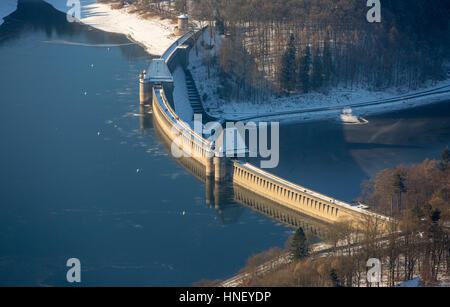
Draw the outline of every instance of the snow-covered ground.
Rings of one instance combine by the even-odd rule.
[[[126,35],[146,48],[147,52],[153,55],[162,55],[165,50],[169,48],[171,44],[175,41],[177,37],[173,35],[173,30],[174,26],[169,19],[162,20],[158,18],[145,19],[136,14],[129,13],[131,7],[114,10],[107,4],[101,4],[97,3],[86,6],[85,9],[89,12],[88,16],[81,19],[81,22],[107,32],[111,32],[120,33]]]
[[[390,90],[382,92],[375,92],[364,89],[356,89],[350,90],[343,88],[338,88],[331,90],[328,94],[318,93],[311,93],[282,98],[273,98],[270,103],[264,104],[254,104],[246,102],[235,102],[219,104],[216,108],[216,116],[226,119],[242,119],[251,118],[258,119],[277,118],[285,120],[313,120],[331,118],[339,119],[343,109],[350,107],[354,114],[361,116],[370,115],[408,108],[421,105],[443,101],[450,100],[450,80],[445,80],[420,90],[408,92],[408,95],[393,92]],[[421,96],[422,91],[427,91],[432,89],[436,89],[431,95]],[[445,89],[447,92],[441,94]],[[438,90],[445,86],[446,88]]]
[[[420,279],[420,277],[416,277],[416,278],[403,282],[395,286],[396,287],[422,287],[423,285]]]
[[[147,52],[153,55],[161,55],[178,38],[172,34],[174,26],[168,18],[163,20],[158,18],[145,19],[137,14],[131,13],[132,7],[120,9],[112,9],[110,5],[98,3],[94,0],[81,0],[81,22],[104,31],[123,34],[146,48]],[[0,25],[3,21],[3,18],[13,12],[17,6],[17,0],[0,0]],[[67,0],[43,0],[62,12],[67,13],[72,6],[67,6]]]
[[[203,99],[204,106],[210,115],[226,120],[241,120],[264,121],[268,120],[293,121],[307,121],[323,119],[333,119],[340,120],[342,111],[347,108],[352,109],[353,115],[362,116],[377,114],[437,102],[450,100],[450,79],[434,83],[430,82],[420,89],[412,91],[406,88],[401,89],[389,89],[382,91],[370,91],[365,88],[356,88],[350,89],[343,87],[334,88],[325,93],[311,93],[272,98],[267,102],[261,104],[243,101],[225,101],[218,96],[217,91],[219,80],[212,69],[208,77],[208,68],[202,61],[207,55],[216,53],[220,47],[221,37],[217,35],[211,39],[207,30],[204,35],[205,44],[214,45],[213,49],[205,49],[197,41],[197,48],[193,48],[190,54],[190,69],[201,96],[206,96],[207,100]]]
[[[0,3],[0,25],[4,22],[3,18],[9,15],[15,11],[17,7],[17,0],[1,0]]]

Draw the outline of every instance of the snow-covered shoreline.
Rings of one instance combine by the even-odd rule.
[[[112,9],[109,4],[96,3],[94,0],[81,0],[81,17],[80,21],[85,24],[106,32],[110,32],[122,34],[144,47],[149,54],[159,56],[163,54],[177,38],[173,33],[174,24],[170,20],[157,18],[145,19],[137,14],[130,13],[131,7],[120,9]],[[17,7],[17,0],[0,0],[0,25],[3,21],[3,18],[15,11]],[[70,8],[67,4],[67,0],[43,0],[62,12],[67,13]]]
[[[137,14],[129,13],[130,8],[116,9],[112,9],[110,5],[106,4],[95,3],[85,6],[84,9],[88,12],[87,16],[81,18],[81,22],[106,32],[111,32],[123,34],[144,47],[149,54],[153,55],[160,56],[170,47],[177,38],[173,33],[173,25],[170,20],[157,18],[145,19]]]

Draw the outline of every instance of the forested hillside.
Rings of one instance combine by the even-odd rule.
[[[210,22],[225,38],[220,50],[204,61],[219,73],[224,95],[237,100],[258,97],[262,99],[271,94],[323,91],[336,86],[359,87],[375,90],[396,87],[420,88],[427,80],[441,80],[446,77],[445,64],[449,56],[450,32],[449,26],[450,4],[449,0],[381,0],[381,23],[369,23],[366,18],[369,8],[366,0],[179,0],[172,1],[151,0],[130,0],[126,1],[155,12],[187,12],[198,21]]]
[[[218,28],[228,34],[229,38],[223,46],[219,59],[219,63],[225,73],[229,74],[241,84],[244,92],[268,88],[267,79],[272,90],[276,92],[309,92],[339,85],[351,87],[362,85],[374,89],[404,86],[415,88],[419,87],[427,80],[436,80],[444,78],[445,74],[443,64],[449,53],[449,2],[444,0],[431,1],[382,0],[381,23],[369,23],[366,19],[368,8],[364,0],[232,0],[222,1],[198,0],[193,11],[199,13],[198,17],[209,20],[214,19]],[[241,63],[248,63],[244,70]],[[243,96],[240,92],[235,96]]]

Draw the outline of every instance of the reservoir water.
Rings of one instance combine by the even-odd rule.
[[[243,267],[247,257],[275,246],[283,247],[292,229],[231,201],[217,208],[208,204],[206,186],[169,156],[149,116],[142,117],[139,106],[138,73],[148,65],[150,58],[142,48],[120,35],[105,33],[83,25],[66,22],[65,16],[44,3],[34,4],[19,3],[19,7],[0,28],[0,285],[39,285],[62,286],[69,285],[66,280],[66,260],[73,257],[81,259],[83,286],[188,286],[201,279],[227,278]],[[370,117],[368,125],[346,126],[330,122],[318,122],[282,126],[280,138],[280,164],[273,172],[303,185],[345,200],[359,196],[361,182],[382,168],[402,163],[419,162],[426,158],[437,158],[442,149],[450,140],[450,108],[447,102],[411,110]]]
[[[82,285],[188,286],[203,278],[213,279],[229,277],[242,267],[249,256],[275,246],[282,246],[292,230],[232,203],[218,212],[206,205],[204,185],[187,172],[168,155],[152,127],[141,129],[138,80],[139,72],[148,66],[149,57],[140,46],[133,44],[124,36],[104,33],[82,25],[67,23],[64,15],[43,3],[30,7],[25,3],[0,26],[0,125],[1,129],[0,174],[0,285],[66,285],[67,258],[80,258],[82,269]]]

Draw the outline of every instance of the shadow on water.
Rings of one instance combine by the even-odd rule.
[[[16,11],[4,18],[4,22],[0,27],[0,47],[11,41],[19,39],[26,34],[36,32],[41,32],[45,33],[49,43],[75,43],[64,41],[52,41],[52,37],[59,37],[64,36],[73,39],[81,40],[79,45],[94,46],[105,47],[112,46],[119,47],[123,55],[128,59],[133,59],[145,57],[154,58],[147,54],[143,48],[137,44],[130,46],[130,42],[124,35],[100,31],[90,26],[75,22],[68,22],[66,14],[57,10],[49,4],[41,0],[19,0]]]
[[[450,143],[450,102],[445,102],[406,110],[393,112],[367,117],[369,123],[365,125],[344,125],[336,121],[324,121],[280,126],[280,162],[277,168],[269,171],[294,182],[346,201],[351,201],[360,195],[362,181],[371,177],[384,168],[391,168],[400,164],[418,163],[427,158],[438,159],[443,148]]]
[[[268,171],[295,183],[345,201],[351,201],[352,199],[346,192],[349,186],[359,186],[361,182],[361,178],[365,177],[363,170],[359,167],[351,154],[351,145],[346,142],[345,126],[336,122],[324,121],[322,122],[314,122],[285,125],[280,125],[280,142],[279,146],[280,150],[279,163],[277,167]],[[250,162],[258,166],[260,165],[258,159],[251,159]],[[372,146],[384,146],[380,144],[376,145],[372,143]],[[351,172],[351,176],[347,175]]]
[[[170,156],[175,161],[189,173],[202,183],[205,184],[205,202],[208,207],[215,209],[222,222],[225,224],[230,224],[237,223],[244,210],[241,206],[236,205],[233,201],[233,190],[231,184],[225,183],[220,185],[214,183],[212,179],[205,176],[206,169],[202,164],[191,158],[175,158],[171,153],[171,141],[159,126],[157,122],[153,121],[153,117],[144,106],[141,110],[141,129],[148,133],[150,129],[153,129],[159,141]]]
[[[180,167],[168,156],[156,138],[151,118],[141,118],[145,133],[139,132],[138,71],[148,64],[146,57],[129,62],[117,47],[110,49],[45,43],[49,39],[44,27],[23,20],[0,28],[2,38],[9,30],[14,32],[0,47],[1,126],[3,146],[0,152],[0,180],[2,188],[0,195],[0,285],[67,285],[65,260],[74,256],[81,260],[83,285],[187,286],[202,278],[214,279],[229,276],[241,268],[248,257],[274,246],[282,246],[292,231],[241,206],[234,202],[214,201],[215,193],[221,198],[220,189],[209,189],[210,206],[215,207],[218,202],[221,211],[219,215],[205,204],[206,192],[202,185]],[[90,43],[102,42],[109,34],[100,32],[98,39],[92,35],[95,31],[86,26],[84,33],[61,31],[59,37],[53,29],[51,39]],[[66,29],[72,27],[61,20]],[[24,7],[15,12],[20,15]]]

